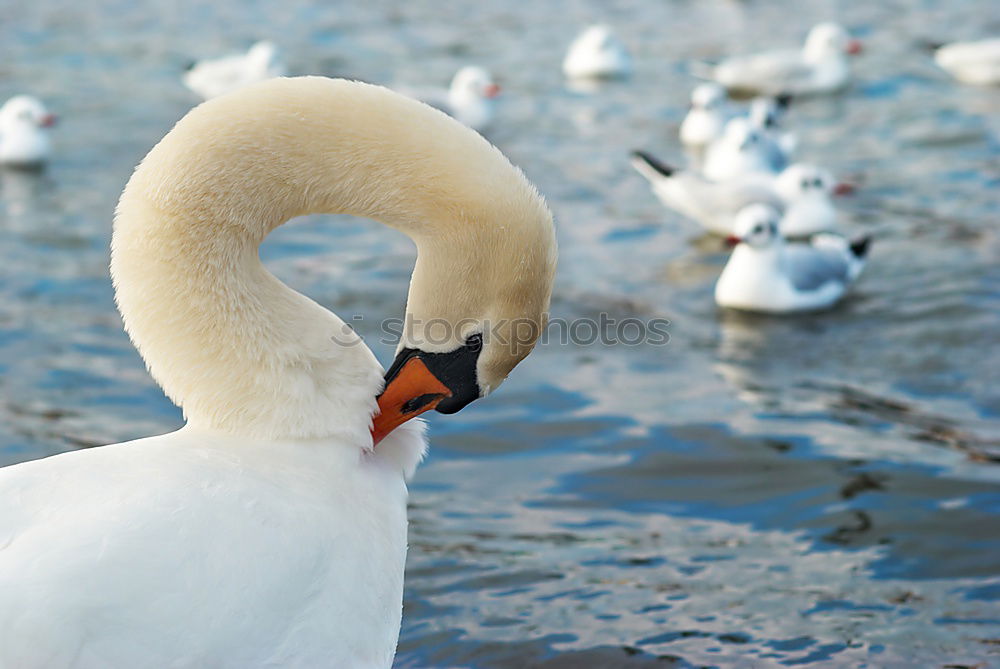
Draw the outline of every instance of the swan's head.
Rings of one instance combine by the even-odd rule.
[[[691,92],[691,107],[708,111],[719,109],[725,101],[727,96],[725,89],[720,85],[714,82],[707,82],[699,85]]]
[[[55,124],[57,118],[47,110],[41,101],[34,97],[26,95],[21,95],[10,98],[0,109],[0,127],[9,129],[16,127],[46,128]]]
[[[862,48],[861,42],[851,38],[843,27],[836,23],[829,22],[816,25],[810,31],[806,39],[803,52],[807,61],[816,62],[849,54],[853,55],[859,53]]]
[[[835,184],[833,176],[828,170],[812,165],[801,163],[796,163],[784,169],[776,180],[775,187],[781,198],[788,203],[804,196],[816,196],[829,197],[833,192]]]
[[[756,248],[766,248],[780,241],[779,227],[781,216],[777,209],[770,205],[758,203],[745,207],[738,212],[734,221],[733,234],[726,240],[733,245],[743,243]]]
[[[452,95],[464,98],[480,98],[491,99],[499,95],[500,89],[490,73],[484,68],[476,66],[467,66],[460,69],[452,79],[450,90]]]

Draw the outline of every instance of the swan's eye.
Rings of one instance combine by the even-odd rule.
[[[753,229],[753,233],[755,234],[759,234],[763,232],[763,225],[761,224],[757,224]]]
[[[813,181],[813,185],[817,188],[822,188],[822,179],[818,177],[816,177]]]

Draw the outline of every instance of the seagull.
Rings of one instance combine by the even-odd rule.
[[[751,125],[761,131],[765,140],[771,147],[766,150],[779,153],[786,164],[797,147],[797,139],[793,133],[781,131],[783,119],[791,103],[792,96],[785,94],[774,97],[757,97],[751,103],[748,114]]]
[[[492,74],[487,70],[478,66],[464,66],[455,74],[447,90],[418,91],[398,90],[422,101],[448,114],[465,125],[477,131],[482,131],[488,128],[494,120],[496,108],[496,99],[501,91]]]
[[[870,244],[870,236],[851,242],[836,235],[817,235],[808,243],[786,243],[779,231],[780,214],[776,209],[764,204],[753,204],[738,213],[734,227],[735,235],[728,240],[736,246],[715,287],[715,300],[720,307],[767,313],[787,313],[825,309],[836,303],[861,273]]]
[[[934,58],[938,66],[950,73],[956,79],[964,83],[976,85],[1000,85],[1000,37],[970,42],[958,42],[942,46],[935,51]]]
[[[592,25],[577,36],[571,44],[563,61],[563,72],[569,79],[606,78],[626,77],[632,72],[632,64],[629,52],[624,43],[605,25]]]
[[[285,65],[279,60],[277,47],[272,41],[257,41],[245,54],[225,56],[221,58],[201,61],[193,65],[183,76],[183,83],[191,90],[207,100],[235,90],[244,86],[275,77],[285,76],[287,72]]]
[[[821,23],[811,29],[801,50],[779,50],[729,58],[714,66],[701,64],[697,66],[697,72],[733,91],[752,94],[777,95],[785,93],[797,96],[833,92],[845,87],[851,77],[847,56],[861,52],[861,42],[851,39],[843,27],[834,23]]]
[[[56,123],[56,119],[37,98],[26,95],[19,95],[9,99],[0,109],[0,164],[24,167],[37,167],[45,162],[50,152],[50,141],[47,130]]]
[[[823,232],[834,232],[838,230],[837,214],[831,196],[845,193],[845,186],[836,183],[828,170],[810,164],[798,163],[787,167],[774,181],[774,187],[785,206],[780,225],[781,236],[788,238],[806,237]]]
[[[722,86],[714,82],[706,82],[699,85],[692,91],[690,109],[680,127],[680,142],[689,148],[703,149],[721,136],[725,125],[731,114],[727,104],[727,94]]]
[[[787,158],[781,149],[747,118],[738,116],[728,122],[721,137],[710,144],[706,152],[702,170],[706,177],[715,181],[724,181],[754,173],[774,174],[787,167]]]
[[[694,171],[677,169],[660,161],[647,152],[634,150],[631,155],[632,166],[649,181],[656,196],[665,206],[701,224],[711,232],[724,236],[732,234],[734,215],[748,204],[765,202],[779,209],[785,207],[783,202],[773,186],[773,178],[759,174],[746,175],[722,182],[715,182]]]

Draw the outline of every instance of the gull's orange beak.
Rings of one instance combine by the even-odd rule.
[[[862,42],[855,39],[851,39],[848,43],[846,47],[846,52],[851,55],[856,55],[862,52],[863,48]]]
[[[726,246],[731,248],[736,246],[743,241],[739,236],[733,235],[728,235],[724,241]]]
[[[836,184],[833,190],[833,194],[836,196],[845,196],[854,194],[855,190],[855,185],[845,182],[841,182]]]
[[[411,357],[391,379],[378,399],[379,414],[374,417],[372,431],[373,445],[377,445],[384,437],[401,424],[437,406],[440,401],[453,395],[451,390],[435,377],[419,357]]]
[[[500,86],[496,84],[489,84],[484,87],[483,94],[486,98],[495,98],[501,91]]]

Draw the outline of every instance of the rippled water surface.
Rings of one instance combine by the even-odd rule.
[[[561,259],[552,316],[670,319],[668,346],[544,345],[535,352],[497,394],[452,417],[431,416],[432,451],[412,485],[411,541],[399,667],[888,666],[1000,666],[1000,262],[1000,91],[956,85],[932,65],[925,43],[1000,33],[996,2],[696,2],[408,3],[65,2],[43,1],[0,4],[0,97],[32,90],[61,115],[54,160],[45,174],[0,172],[0,465],[172,429],[181,416],[153,384],[120,327],[106,270],[112,208],[133,165],[195,101],[178,81],[186,62],[272,37],[284,48],[291,70],[424,87],[445,84],[458,66],[473,62],[493,68],[505,89],[499,120],[490,137],[545,193],[558,219]],[[684,61],[799,40],[810,24],[835,17],[866,42],[854,85],[842,96],[796,104],[789,123],[801,133],[802,154],[861,187],[842,207],[846,224],[876,237],[870,267],[850,300],[827,314],[781,319],[720,314],[710,295],[725,256],[719,245],[659,205],[627,163],[627,150],[641,146],[678,161],[676,133],[691,85]],[[262,252],[275,274],[342,315],[364,314],[360,328],[383,362],[393,353],[378,337],[377,321],[401,315],[414,252],[408,239],[369,221],[314,217],[277,231]],[[596,19],[611,22],[634,48],[636,76],[588,91],[568,90],[558,72],[563,49],[579,28]]]

